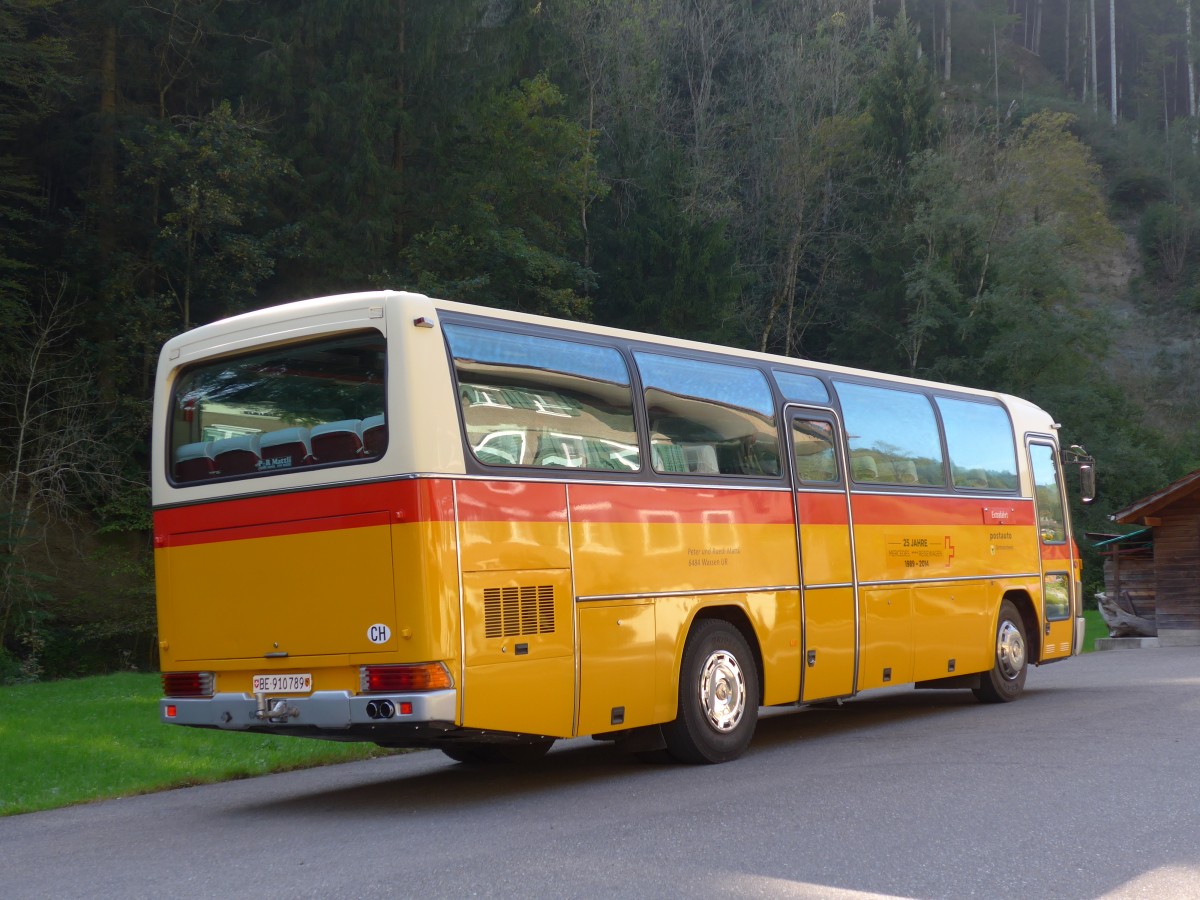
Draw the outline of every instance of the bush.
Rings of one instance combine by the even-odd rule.
[[[1179,282],[1197,256],[1197,239],[1200,235],[1196,215],[1188,208],[1164,201],[1157,201],[1148,206],[1139,225],[1138,240],[1149,270],[1161,280],[1173,284]]]
[[[28,680],[26,676],[24,667],[20,659],[0,646],[0,685],[6,685],[23,683]]]
[[[1148,204],[1165,199],[1170,195],[1170,184],[1164,175],[1145,170],[1133,170],[1119,173],[1113,178],[1110,195],[1113,202],[1132,211],[1136,211],[1145,208]]]

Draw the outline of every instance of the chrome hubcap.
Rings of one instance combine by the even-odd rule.
[[[698,687],[701,707],[710,725],[718,731],[724,733],[731,731],[738,725],[745,710],[747,697],[744,674],[736,658],[726,651],[719,650],[710,654],[702,669]]]
[[[1011,621],[1005,620],[998,631],[997,660],[1000,672],[1007,681],[1016,679],[1024,667],[1026,660],[1026,651],[1024,641],[1019,630]]]

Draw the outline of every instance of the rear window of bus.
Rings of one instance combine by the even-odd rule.
[[[207,362],[182,372],[172,396],[169,473],[176,484],[192,484],[219,478],[266,476],[308,467],[368,461],[380,457],[387,446],[385,340],[377,331],[273,348]]]

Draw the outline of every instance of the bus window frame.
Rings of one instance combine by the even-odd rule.
[[[689,351],[671,345],[655,344],[642,341],[630,341],[626,345],[640,390],[638,404],[643,416],[647,444],[651,443],[649,415],[645,400],[645,387],[635,358],[638,352],[659,356],[750,370],[756,372],[763,378],[771,404],[771,411],[780,470],[775,476],[736,474],[688,472],[660,472],[652,464],[643,468],[647,474],[666,483],[682,483],[695,484],[699,482],[721,486],[730,484],[780,487],[787,481],[788,469],[784,455],[784,444],[780,432],[785,400],[781,402],[769,369],[756,361],[737,356],[701,351]],[[697,398],[710,402],[705,398]]]
[[[448,335],[443,327],[441,335],[454,394],[453,398],[466,474],[494,479],[515,479],[536,478],[540,480],[559,481],[567,480],[642,481],[654,471],[646,462],[649,452],[643,406],[636,398],[640,383],[635,365],[622,344],[576,331],[513,322],[505,319],[441,311],[441,323],[499,332],[513,335],[548,339],[597,347],[617,352],[625,366],[631,394],[631,406],[640,466],[637,470],[589,469],[563,466],[511,465],[497,465],[483,462],[475,455],[470,444],[463,405],[459,399],[462,387]]]
[[[389,389],[391,369],[387,334],[383,330],[367,326],[327,332],[318,336],[291,341],[281,341],[258,344],[211,356],[181,366],[171,374],[166,435],[163,444],[163,473],[166,483],[174,490],[244,481],[252,483],[271,476],[276,478],[303,473],[376,464],[386,458],[390,441],[391,418],[389,407],[391,398]],[[180,481],[174,475],[174,455],[177,448],[173,446],[174,410],[184,379],[194,370],[279,349],[317,345],[329,341],[368,335],[377,336],[384,344],[382,376],[384,425],[388,430],[388,438],[380,455],[353,459],[227,475],[219,475],[195,481]],[[268,480],[266,490],[293,490],[285,484],[276,486],[276,481]]]
[[[950,492],[970,496],[990,496],[994,494],[1009,496],[1016,496],[1020,494],[1020,454],[1021,444],[1011,412],[1006,404],[992,398],[960,394],[943,390],[935,390],[930,392],[931,403],[937,418],[943,442],[944,463]],[[937,402],[939,398],[994,407],[1000,409],[1007,420],[1012,441],[1014,472],[1016,486],[1012,488],[996,487],[989,485],[985,487],[976,487],[962,486],[954,484],[953,461],[950,456],[949,435],[940,407]]]
[[[1028,463],[1031,495],[1035,516],[1038,520],[1037,527],[1038,542],[1040,547],[1055,546],[1071,546],[1073,541],[1070,502],[1065,483],[1065,474],[1061,461],[1058,443],[1049,435],[1030,433],[1025,436],[1026,459]],[[1062,522],[1063,536],[1058,540],[1046,540],[1043,536],[1040,523],[1041,510],[1038,504],[1038,482],[1032,452],[1034,446],[1044,447],[1050,451],[1051,462],[1055,469]]]
[[[860,493],[895,493],[905,495],[925,495],[947,496],[954,494],[949,467],[944,426],[934,399],[936,391],[903,382],[892,382],[882,378],[838,375],[830,379],[832,398],[842,426],[846,467],[845,477],[852,492]],[[941,466],[944,481],[940,484],[907,484],[889,481],[859,481],[853,476],[851,459],[850,432],[841,395],[837,391],[838,384],[847,384],[919,395],[925,398],[933,415],[940,451],[942,455]]]
[[[768,367],[750,359],[706,351],[692,351],[669,345],[640,340],[596,336],[576,331],[457,312],[442,311],[439,318],[443,323],[582,344],[614,350],[621,356],[629,376],[635,429],[641,468],[628,471],[522,465],[491,465],[480,461],[470,449],[462,406],[457,397],[461,386],[448,338],[443,328],[442,339],[455,395],[454,399],[466,474],[473,476],[508,479],[525,478],[554,481],[575,480],[628,482],[778,488],[783,486],[786,478],[786,467],[780,455],[780,473],[774,476],[729,474],[657,472],[652,463],[650,425],[645,402],[645,388],[634,355],[638,352],[751,369],[763,378],[772,404],[771,415],[775,423],[776,447],[781,447],[779,431],[782,404]]]
[[[769,383],[772,389],[776,394],[781,409],[788,404],[805,406],[822,409],[834,409],[836,395],[831,385],[831,380],[827,374],[796,367],[788,367],[777,365],[772,365],[769,370]],[[792,397],[784,391],[777,378],[779,374],[812,378],[822,385],[825,391],[825,398],[820,401]]]

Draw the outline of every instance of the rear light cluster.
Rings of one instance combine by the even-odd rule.
[[[412,665],[370,665],[361,667],[361,691],[371,693],[394,693],[428,691],[447,689],[452,688],[453,684],[449,671],[443,663],[428,663]]]
[[[185,672],[181,673],[162,673],[163,692],[165,696],[170,697],[188,698],[211,697],[213,693],[214,683],[214,675],[210,672]]]

